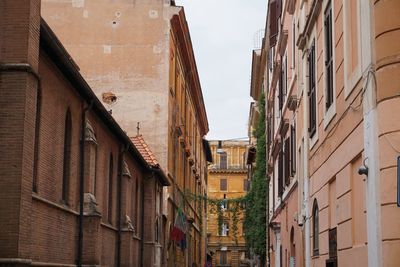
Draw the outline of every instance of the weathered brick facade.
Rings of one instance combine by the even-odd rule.
[[[40,1],[7,1],[0,2],[0,140],[0,266],[74,266],[78,264],[93,266],[152,266],[160,253],[161,240],[163,235],[161,222],[162,208],[162,187],[169,184],[164,173],[144,157],[103,106],[79,73],[77,67],[45,22],[40,22]],[[80,202],[83,206],[83,221],[80,220]],[[83,227],[80,235],[80,222]]]

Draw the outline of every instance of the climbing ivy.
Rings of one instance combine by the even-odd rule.
[[[247,200],[245,212],[244,227],[246,243],[247,248],[249,249],[259,256],[262,263],[265,262],[266,256],[266,247],[267,227],[266,218],[268,194],[267,185],[269,181],[266,170],[266,139],[265,108],[265,98],[262,92],[259,103],[259,110],[260,114],[258,123],[254,134],[257,139],[256,162],[255,170],[253,176],[252,175],[251,187],[246,197]]]
[[[210,214],[217,214],[218,233],[220,233],[222,229],[222,225],[225,219],[230,218],[232,221],[231,231],[233,235],[234,240],[237,244],[238,240],[238,225],[240,221],[239,217],[244,209],[246,201],[246,196],[235,198],[220,199],[214,198],[209,198],[205,196],[201,195],[196,195],[191,193],[187,190],[186,196],[191,199],[197,199],[195,200],[205,201],[208,206],[208,210]],[[223,210],[222,206],[226,206],[227,208]]]

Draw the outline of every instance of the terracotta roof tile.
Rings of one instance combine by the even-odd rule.
[[[149,165],[154,167],[159,166],[159,164],[155,156],[150,149],[144,139],[142,135],[136,135],[138,136],[130,137],[130,138],[133,143],[137,149]]]

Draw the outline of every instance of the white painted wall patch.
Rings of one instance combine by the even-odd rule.
[[[84,7],[85,1],[86,0],[72,0],[72,7],[79,8]]]
[[[149,13],[149,17],[153,19],[159,18],[158,17],[158,11],[156,10],[150,10]]]
[[[103,53],[106,54],[111,54],[111,45],[103,45]]]

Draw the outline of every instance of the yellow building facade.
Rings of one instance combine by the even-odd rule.
[[[211,152],[212,152],[214,163],[208,167],[208,198],[213,199],[231,199],[243,196],[247,193],[248,186],[247,173],[247,168],[245,160],[245,154],[248,141],[231,140],[233,141],[210,141]],[[213,266],[245,266],[245,255],[246,249],[242,223],[244,216],[244,212],[239,212],[239,221],[237,224],[237,233],[235,236],[233,229],[234,228],[232,212],[229,212],[229,203],[220,205],[223,215],[222,226],[218,228],[218,217],[217,212],[210,210],[212,209],[209,205],[207,216],[207,244],[209,253],[213,255]]]

